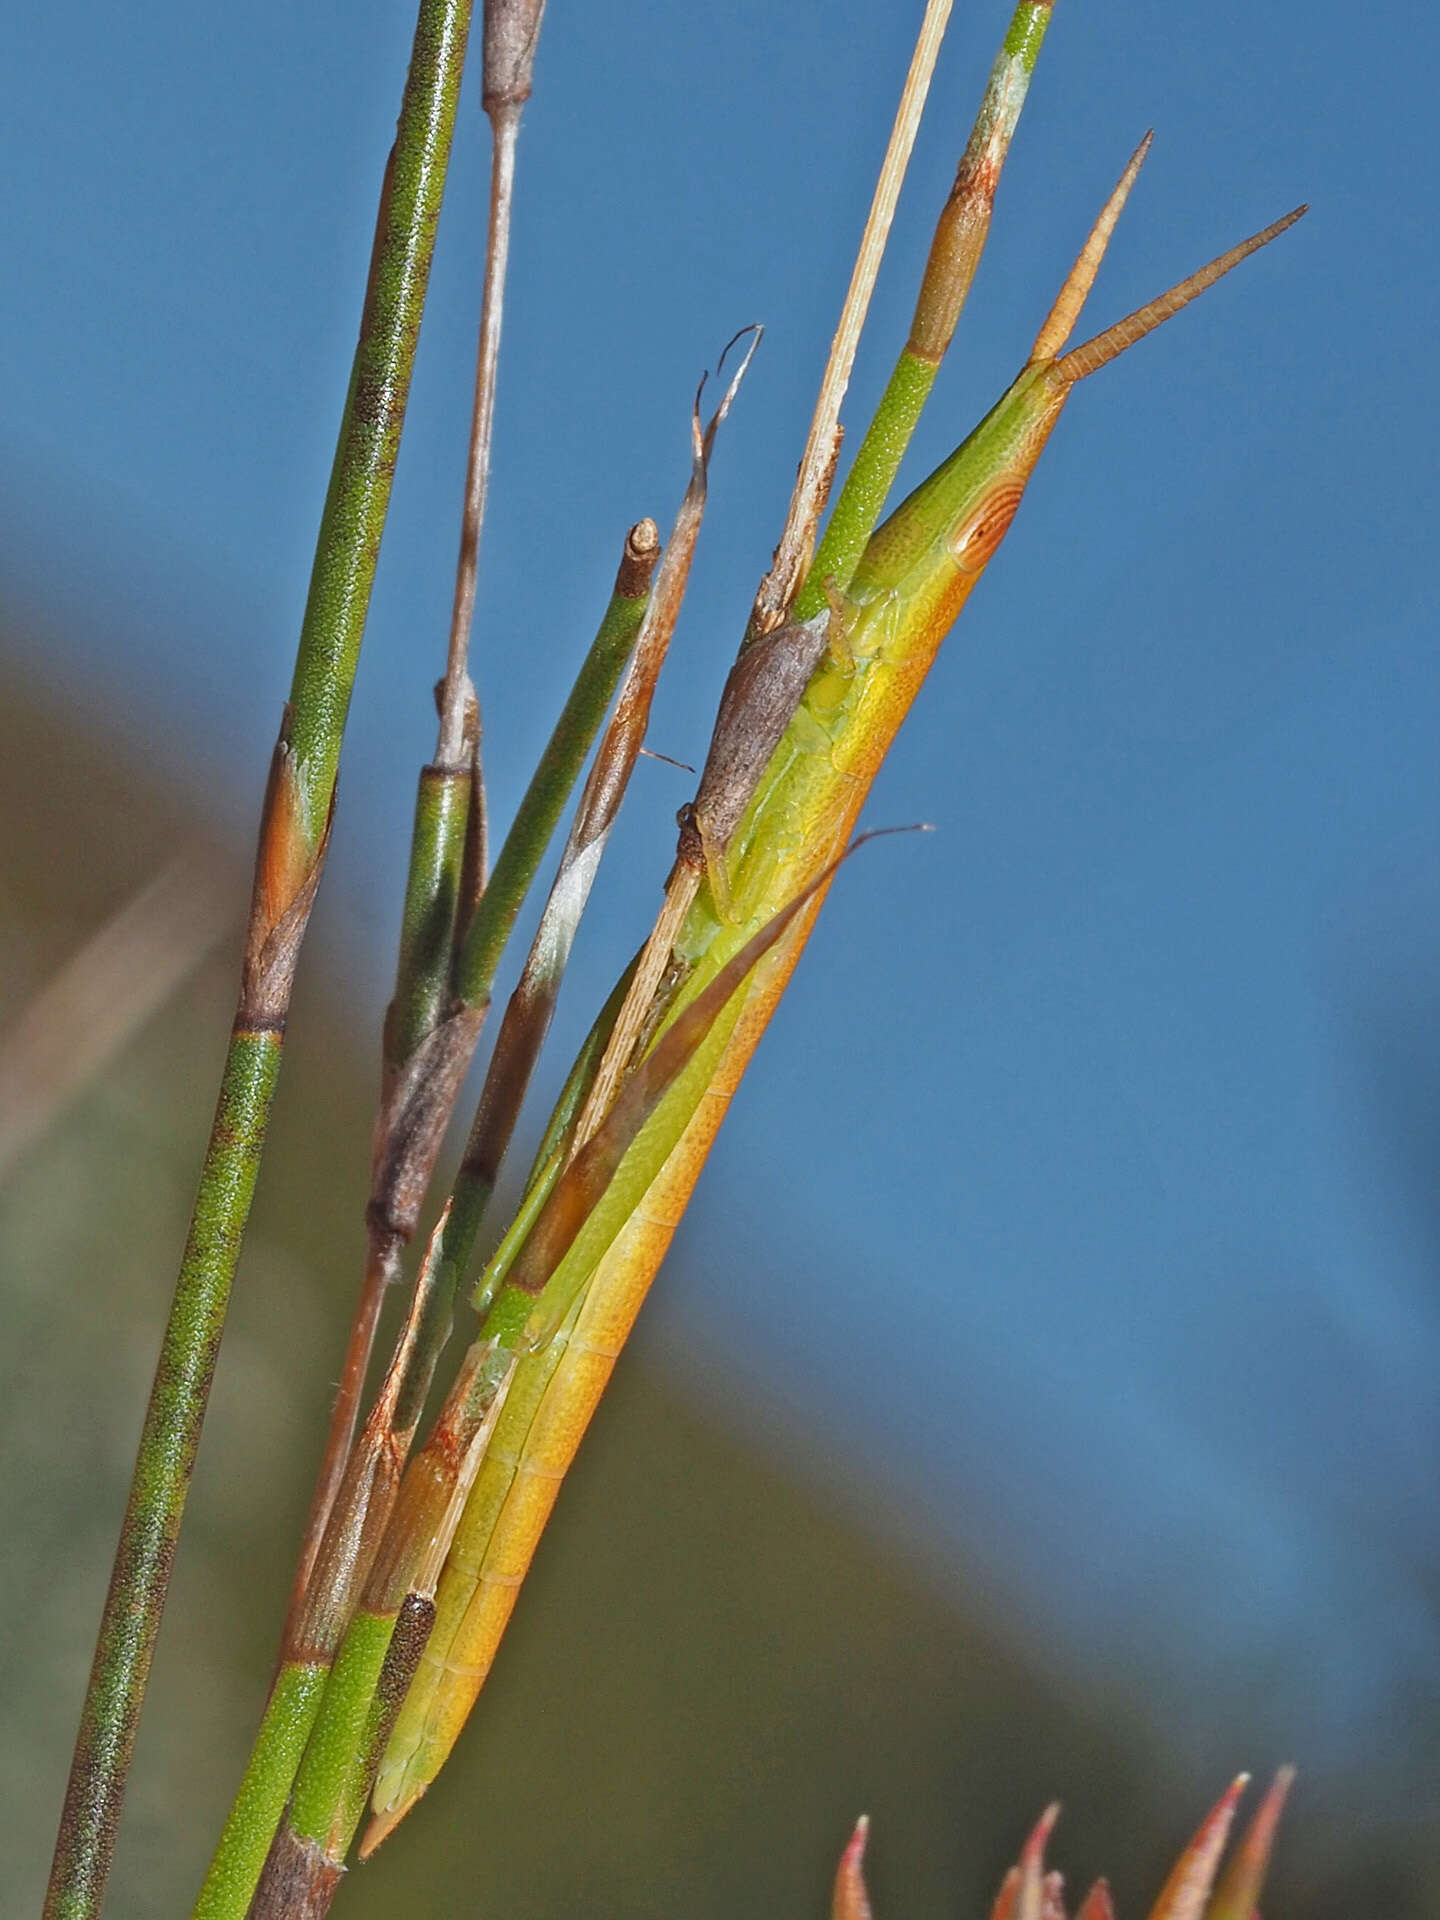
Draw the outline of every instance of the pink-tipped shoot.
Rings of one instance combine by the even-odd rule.
[[[1201,1920],[1239,1801],[1251,1777],[1242,1772],[1220,1798],[1178,1860],[1151,1911],[1149,1920]]]
[[[1014,1920],[1046,1920],[1044,1856],[1046,1844],[1060,1814],[1060,1804],[1054,1801],[1044,1811],[1026,1841],[1019,1859],[1019,1882]]]
[[[1286,1765],[1281,1767],[1223,1873],[1205,1920],[1254,1920],[1261,1895],[1277,1828],[1296,1769]]]
[[[1114,1909],[1107,1881],[1102,1878],[1096,1881],[1087,1894],[1076,1916],[1076,1920],[1115,1920]]]
[[[863,1872],[863,1859],[868,1838],[869,1820],[867,1815],[861,1815],[858,1820],[851,1836],[842,1853],[835,1877],[832,1899],[831,1920],[873,1920]]]

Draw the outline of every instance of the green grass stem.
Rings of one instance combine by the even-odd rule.
[[[384,1052],[388,1069],[398,1072],[415,1048],[437,1025],[448,1003],[456,926],[461,909],[466,840],[470,821],[474,773],[431,765],[422,769],[417,792],[410,861],[403,912],[395,991],[386,1020]]]
[[[1053,0],[1019,0],[988,81],[981,106],[934,236],[909,335],[842,488],[790,617],[799,623],[823,612],[832,586],[844,593],[882,512],[965,303],[988,234],[996,189],[1052,13]]]
[[[472,1007],[484,1006],[490,997],[498,964],[530,885],[601,724],[638,635],[648,600],[648,578],[638,593],[623,591],[619,581],[559,718],[519,806],[468,929],[456,967],[454,985],[459,998]]]
[[[469,0],[421,0],[409,75],[382,198],[360,334],[320,531],[282,742],[267,798],[239,1017],[228,1054],[187,1245],[163,1340],[88,1685],[44,1912],[46,1920],[92,1920],[102,1904],[141,1705],[279,1069],[290,982],[323,857],[344,727],[398,449],[448,159],[469,21]]]
[[[293,1663],[282,1667],[267,1705],[260,1734],[193,1913],[193,1920],[228,1920],[245,1912],[282,1814],[325,1689],[329,1669],[322,1665]]]

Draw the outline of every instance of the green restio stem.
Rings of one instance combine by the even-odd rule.
[[[649,600],[648,573],[640,594],[615,591],[478,904],[456,969],[460,997],[475,1006],[487,1000],[497,964],[533,876],[632,652]],[[439,1351],[450,1334],[455,1293],[468,1266],[494,1186],[472,1164],[468,1153],[458,1173],[441,1245],[440,1267],[396,1415],[404,1422],[427,1391]],[[603,1011],[597,1029],[619,1008]],[[467,964],[472,970],[468,977],[474,993],[464,985]],[[594,1033],[581,1060],[588,1059]]]
[[[968,295],[989,228],[996,188],[1051,16],[1053,0],[1019,0],[994,66],[950,195],[938,223],[906,346],[902,351],[836,503],[790,617],[800,623],[824,611],[830,591],[847,589],[872,531],[876,527]]]
[[[268,1114],[281,1060],[281,1035],[238,1031],[232,1035],[192,1220],[146,1416],[82,1715],[44,1913],[47,1920],[79,1920],[100,1910],[144,1690],[224,1320],[225,1306],[258,1171]]]
[[[391,1725],[421,1654],[434,1616],[431,1595],[459,1512],[454,1503],[460,1475],[484,1428],[496,1419],[514,1367],[511,1354],[475,1347],[427,1445],[409,1464],[395,1506],[367,1577],[364,1592],[339,1649],[294,1782],[285,1832],[339,1867],[360,1820]],[[261,1882],[259,1905],[270,1894],[274,1860]],[[395,1642],[396,1628],[404,1619],[408,1644]],[[430,1593],[415,1591],[417,1582],[429,1584]]]
[[[872,530],[877,525],[902,459],[937,376],[940,364],[923,359],[906,349],[901,353],[828,522],[809,571],[792,610],[791,618],[799,624],[826,609],[828,584],[844,593]]]
[[[275,969],[263,1022],[243,1012],[231,1041],[189,1236],[162,1344],[82,1716],[44,1913],[46,1920],[90,1920],[101,1908],[136,1728],[279,1069],[290,977],[333,803],[342,737],[400,437],[448,157],[470,15],[469,0],[422,0],[402,108],[382,199],[360,336],[320,531],[287,715],[285,777],[272,785],[264,824],[256,913],[266,892],[266,854],[276,852],[298,920],[285,962]]]
[[[456,922],[459,911],[473,774],[431,765],[422,770],[418,787],[394,996],[386,1025],[385,1048],[387,1063],[398,1071],[416,1047],[439,1023],[448,1001]]]
[[[498,1248],[487,1264],[470,1302],[482,1317],[560,1172],[562,1143],[584,1104],[635,971],[635,960],[624,969],[587,1035],[565,1081],[533,1159],[517,1211]],[[467,1268],[492,1190],[491,1182],[462,1163],[454,1188],[444,1247],[462,1275]]]
[[[246,1780],[257,1771],[275,1786],[261,1816],[237,1827],[236,1806],[205,1886],[244,1887],[240,1905],[197,1907],[197,1920],[242,1920],[294,1781],[295,1803],[286,1822],[291,1831],[325,1846],[333,1818],[353,1834],[369,1785],[363,1762],[367,1719],[395,1617],[388,1616],[382,1636],[373,1610],[358,1613],[329,1677],[308,1701],[310,1719],[269,1759],[269,1716],[259,1732]],[[648,578],[640,594],[615,591],[477,909],[472,935],[492,899],[503,895],[506,909],[489,923],[500,930],[489,967],[491,977],[528,886],[630,656],[648,603]],[[457,855],[463,848],[466,806],[448,803],[443,785],[429,795],[422,777],[407,894],[401,968],[413,990],[408,1006],[417,1007],[431,968],[451,870],[458,877]],[[461,1176],[441,1243],[439,1267],[395,1413],[399,1427],[417,1415],[451,1324],[454,1294],[473,1251],[490,1188]],[[402,1030],[387,1035],[387,1054],[398,1063]],[[243,1871],[230,1863],[231,1848],[245,1851]],[[602,1015],[595,1047],[602,1047],[608,1028]],[[334,1813],[352,1797],[356,1803],[347,1816]],[[397,981],[396,1011],[403,1005]],[[283,1672],[312,1671],[291,1665]]]
[[[605,714],[636,639],[647,606],[648,592],[636,597],[614,592],[595,638],[518,809],[471,922],[456,967],[454,985],[458,997],[473,1008],[488,1002],[499,961],[523,901]]]
[[[394,1720],[420,1658],[433,1613],[431,1597],[410,1590],[414,1571],[432,1545],[453,1496],[453,1472],[482,1423],[496,1415],[496,1402],[509,1386],[521,1353],[543,1344],[576,1305],[587,1274],[570,1262],[562,1279],[537,1295],[506,1286],[461,1370],[463,1397],[450,1399],[428,1446],[411,1461],[395,1509],[314,1717],[285,1818],[285,1834],[339,1865],[354,1836]],[[583,1100],[633,968],[627,969],[587,1039],[550,1122],[523,1204],[482,1283],[487,1294],[501,1284],[560,1173],[559,1140]],[[435,1358],[421,1331],[408,1384],[397,1398],[397,1425],[412,1394],[427,1390]],[[442,1237],[439,1283],[452,1289],[473,1243],[473,1225],[446,1254]],[[391,1659],[394,1630],[407,1605],[423,1602],[427,1613],[423,1630],[412,1620],[403,1659]],[[711,1070],[719,1036],[707,1037],[705,1070]],[[544,1380],[554,1362],[543,1362],[529,1371]],[[449,1428],[448,1445],[436,1446],[440,1428]],[[534,1334],[541,1319],[548,1332],[543,1343]],[[493,1338],[496,1326],[507,1328],[511,1338]],[[727,1007],[726,1035],[735,1016]]]
[[[472,1304],[482,1316],[560,1173],[560,1142],[585,1099],[635,968],[627,966],[589,1032],[564,1086],[533,1163],[519,1209],[497,1251],[488,1263]],[[453,1320],[453,1299],[469,1265],[492,1191],[491,1184],[462,1167],[456,1179],[440,1247],[440,1264],[433,1293],[415,1343],[413,1362],[397,1399],[397,1424],[416,1418]]]
[[[648,604],[652,566],[639,572],[622,564],[620,576],[594,640],[476,910],[471,935],[502,887],[514,897],[498,906],[485,941],[497,940],[492,957],[481,961],[489,970],[485,996],[517,911],[635,645]],[[452,1323],[454,1295],[468,1266],[493,1190],[493,1177],[481,1173],[475,1159],[476,1133],[486,1119],[482,1104],[456,1180],[441,1243],[440,1266],[396,1413],[402,1424],[417,1413]],[[612,1024],[620,1002],[613,994],[596,1023],[574,1072],[592,1071],[604,1042],[596,1033]],[[621,591],[631,581],[641,586],[638,592]]]
[[[335,1662],[326,1679],[323,1698],[300,1764],[285,1820],[287,1831],[319,1849],[333,1864],[342,1863],[364,1812],[374,1775],[404,1683],[397,1688],[384,1685],[386,1663],[397,1626],[398,1610],[380,1612],[361,1606],[353,1616]]]
[[[193,1911],[193,1920],[228,1920],[245,1914],[317,1713],[330,1670],[321,1664],[286,1664],[278,1674],[252,1754],[213,1861]]]
[[[194,1912],[197,1920],[240,1920],[249,1910],[295,1777],[324,1698],[327,1681],[353,1605],[353,1594],[362,1575],[356,1569],[372,1557],[374,1539],[392,1505],[398,1459],[408,1446],[412,1432],[395,1427],[393,1375],[409,1345],[432,1278],[428,1254],[396,1353],[360,1440],[346,1464],[335,1511],[330,1517],[301,1606],[287,1622],[280,1665],[237,1800],[232,1808]],[[273,1711],[277,1698],[291,1703],[283,1712]]]
[[[560,811],[599,726],[638,633],[649,596],[614,593],[482,900],[486,901],[502,880],[515,894],[503,931],[508,931]],[[243,1819],[238,1801],[228,1821],[195,1912],[197,1920],[242,1920],[262,1868],[316,1714],[330,1690],[323,1686],[306,1696],[309,1718],[295,1737],[280,1738],[268,1712],[257,1737],[245,1779],[267,1783],[267,1796],[253,1791]],[[463,843],[467,809],[453,800],[442,778],[430,794],[422,777],[406,902],[401,968],[413,991],[407,1005],[418,1007],[433,957],[423,929],[437,928],[444,909],[443,892]],[[442,1241],[439,1268],[395,1415],[402,1427],[417,1414],[451,1324],[454,1293],[469,1260],[489,1194],[467,1189],[462,1180]],[[387,1036],[387,1056],[400,1064],[399,1034]],[[341,1676],[335,1711],[344,1716],[347,1682]],[[287,1662],[282,1678],[314,1669]],[[316,1766],[322,1765],[328,1742],[322,1739]],[[396,1009],[403,1004],[397,982]]]
[[[433,1599],[414,1592],[406,1594],[394,1617],[384,1659],[367,1712],[365,1725],[352,1771],[344,1786],[333,1843],[335,1857],[343,1858],[364,1815],[379,1765],[434,1625],[435,1608]]]
[[[327,1681],[322,1709],[316,1718],[294,1786],[287,1821],[295,1832],[330,1849],[337,1824],[343,1824],[356,1794],[354,1780],[357,1758],[365,1751],[367,1730],[377,1686],[395,1624],[395,1614],[380,1615],[361,1608],[353,1617]],[[336,1855],[341,1858],[362,1810],[367,1787],[361,1784],[348,1829]]]
[[[398,452],[438,222],[470,22],[471,0],[421,0],[396,139],[387,169],[364,312],[322,521],[292,683],[290,740],[298,763],[303,822],[313,846],[323,832],[336,780],[340,748]]]

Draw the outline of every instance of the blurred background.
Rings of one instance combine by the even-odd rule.
[[[1235,1769],[1300,1763],[1271,1914],[1421,1916],[1440,1907],[1440,1415],[1440,771],[1433,605],[1433,22],[1419,11],[1187,9],[1060,2],[1004,183],[984,267],[907,472],[926,473],[1011,379],[1096,208],[1146,125],[1157,143],[1092,300],[1094,331],[1304,197],[1308,221],[1077,396],[869,806],[871,825],[930,819],[940,831],[879,847],[839,883],[576,1468],[487,1692],[452,1769],[343,1898],[354,1914],[814,1914],[853,1815],[868,1808],[880,1915],[978,1914],[1043,1802],[1065,1801],[1055,1855],[1074,1885],[1109,1870],[1124,1914],[1143,1913],[1168,1856]],[[48,1115],[13,1100],[0,1134],[3,1810],[7,1897],[37,1907],[119,1511],[229,1023],[250,836],[285,689],[413,17],[403,0],[123,10],[79,4],[0,17],[4,409],[0,422],[0,1045],[44,1067],[56,1006],[89,1049]],[[744,0],[724,10],[553,1],[526,120],[476,656],[493,812],[506,820],[607,595],[624,528],[679,501],[695,377],[744,322],[770,329],[715,458],[708,523],[650,744],[697,762],[754,585],[770,554],[920,7]],[[166,1620],[107,1912],[184,1912],[253,1733],[359,1259],[368,1133],[416,768],[431,752],[464,461],[488,144],[474,83],[465,98],[411,411],[345,757],[335,846],[302,974],[285,1080]],[[862,422],[904,333],[915,279],[1009,9],[999,0],[953,21],[848,412]],[[657,905],[687,776],[643,761],[568,983],[536,1112]]]

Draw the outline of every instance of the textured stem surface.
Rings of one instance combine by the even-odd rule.
[[[831,582],[843,592],[882,511],[966,301],[988,234],[997,186],[1049,23],[1054,0],[1019,0],[989,81],[951,191],[937,225],[909,335],[846,480],[794,608],[794,619],[804,621],[824,611]]]
[[[162,1344],[81,1719],[45,1908],[46,1920],[88,1920],[101,1906],[134,1738],[278,1072],[291,981],[323,861],[344,728],[404,415],[448,156],[469,17],[467,0],[422,0],[404,101],[384,186],[359,341],[321,526],[287,715],[266,801],[239,1009],[185,1253]]]

